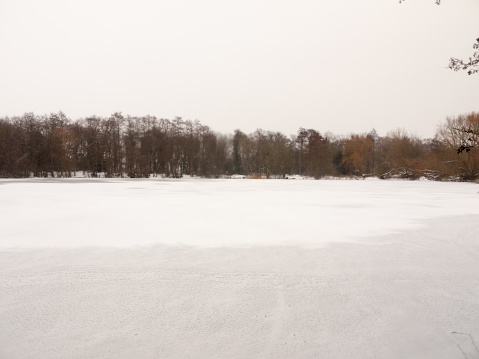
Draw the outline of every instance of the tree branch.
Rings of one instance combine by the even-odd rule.
[[[476,41],[472,48],[476,50],[472,57],[469,57],[469,61],[465,62],[462,60],[455,58],[451,58],[449,64],[449,68],[455,71],[463,70],[467,70],[468,76],[479,72],[479,38],[477,38]]]

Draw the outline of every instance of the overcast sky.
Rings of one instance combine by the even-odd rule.
[[[176,116],[199,121],[219,132],[230,133],[237,128],[249,133],[259,128],[293,134],[300,126],[337,134],[367,132],[374,127],[381,136],[399,126],[422,137],[432,137],[438,124],[447,117],[479,110],[479,75],[471,76],[446,69],[450,57],[468,58],[473,52],[472,46],[479,33],[479,0],[443,0],[439,7],[434,0],[408,0],[401,4],[396,0],[239,0],[100,1],[0,0],[0,116],[12,116],[32,112],[40,115],[61,110],[73,120],[91,115],[108,116],[114,112],[140,116],[148,114],[170,119]]]

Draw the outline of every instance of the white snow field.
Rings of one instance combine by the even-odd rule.
[[[0,180],[0,358],[313,358],[479,358],[479,188],[478,184],[367,180],[363,181],[318,180],[180,180],[31,179]]]

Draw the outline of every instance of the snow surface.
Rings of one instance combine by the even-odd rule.
[[[382,358],[479,358],[479,188],[476,184],[396,181],[182,180],[31,179],[0,181],[0,358]]]

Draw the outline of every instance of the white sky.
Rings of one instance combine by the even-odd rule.
[[[258,128],[294,134],[300,126],[340,134],[369,131],[374,127],[381,135],[400,126],[422,137],[432,137],[438,124],[447,117],[479,110],[479,75],[468,76],[465,72],[455,73],[446,69],[450,57],[466,58],[472,54],[472,46],[479,33],[479,0],[445,0],[437,7],[433,0],[408,0],[400,5],[397,0],[242,0],[106,1],[0,0],[0,116],[13,116],[32,111],[39,115],[61,110],[73,119],[93,115],[107,116],[117,111],[132,115],[152,115],[165,118],[181,117],[202,122],[218,132],[229,133],[238,128],[248,133]]]

